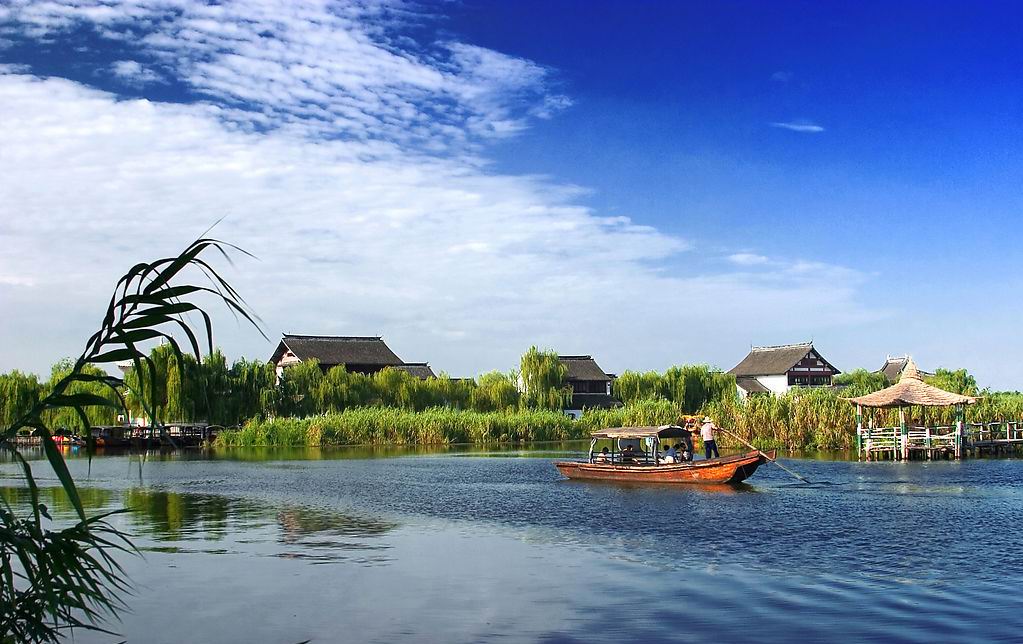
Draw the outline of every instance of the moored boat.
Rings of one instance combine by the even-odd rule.
[[[672,463],[659,463],[657,457],[660,440],[673,438],[688,439],[690,431],[682,427],[672,425],[657,427],[626,427],[605,429],[593,433],[588,460],[583,462],[559,461],[554,464],[562,474],[571,479],[678,484],[715,484],[738,483],[752,476],[760,465],[774,458],[774,451],[762,452],[758,450],[713,459]],[[603,453],[594,452],[597,440],[611,440],[611,451]],[[622,447],[622,442],[645,444],[648,451],[631,451]]]

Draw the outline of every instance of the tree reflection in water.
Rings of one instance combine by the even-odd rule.
[[[309,560],[316,563],[350,561],[366,564],[383,563],[388,560],[378,553],[391,547],[379,539],[398,525],[394,523],[374,518],[343,514],[332,510],[299,506],[278,507],[263,502],[212,495],[183,493],[136,488],[126,492],[125,505],[133,510],[129,516],[138,534],[147,536],[162,544],[169,542],[228,542],[231,550],[221,549],[216,552],[248,550],[254,545],[272,543],[287,546],[287,551],[257,552],[266,555]],[[162,545],[151,549],[162,551],[182,549]]]

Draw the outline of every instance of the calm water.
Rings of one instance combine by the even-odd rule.
[[[77,642],[353,642],[463,642],[854,641],[858,642],[1023,641],[1023,461],[997,460],[897,464],[815,460],[785,461],[820,485],[802,486],[776,467],[764,466],[741,488],[676,488],[574,483],[563,480],[549,462],[566,451],[428,453],[335,451],[262,452],[249,450],[198,456],[149,457],[141,468],[138,457],[118,456],[71,460],[89,504],[97,508],[129,506],[136,510],[116,522],[134,535],[145,556],[125,560],[137,588],[117,639],[80,632]],[[3,465],[1,484],[16,485],[10,465]],[[67,512],[58,493],[50,492],[50,505]]]

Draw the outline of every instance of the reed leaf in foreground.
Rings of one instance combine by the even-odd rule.
[[[179,366],[184,358],[176,336],[184,336],[188,349],[199,361],[203,344],[212,353],[212,327],[209,315],[189,299],[209,295],[258,328],[258,324],[239,295],[202,256],[212,249],[227,258],[227,251],[236,247],[206,238],[196,240],[178,256],[136,265],[118,281],[99,330],[89,338],[84,351],[42,397],[11,422],[0,428],[0,445],[20,466],[30,498],[27,516],[23,507],[2,499],[0,513],[0,642],[58,642],[63,632],[80,628],[104,631],[100,624],[123,606],[118,596],[129,588],[126,577],[114,557],[119,553],[135,551],[128,538],[105,520],[114,512],[88,517],[77,488],[46,421],[69,409],[87,429],[91,424],[88,410],[105,407],[123,409],[122,380],[94,367],[130,360],[138,377],[136,395],[155,424],[159,417],[149,400],[155,383],[155,369],[147,352],[154,341],[167,342]],[[31,466],[21,455],[13,439],[21,430],[39,435],[47,462],[56,475],[77,517],[73,525],[58,530],[41,500]],[[206,286],[173,283],[187,268],[206,277]],[[197,332],[183,316],[193,314],[202,319],[203,327]]]

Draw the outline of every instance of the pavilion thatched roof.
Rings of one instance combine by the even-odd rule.
[[[855,404],[875,408],[889,408],[907,406],[921,406],[944,407],[962,404],[974,404],[978,398],[953,393],[925,383],[922,379],[914,361],[910,357],[897,384],[882,390],[847,400]]]

